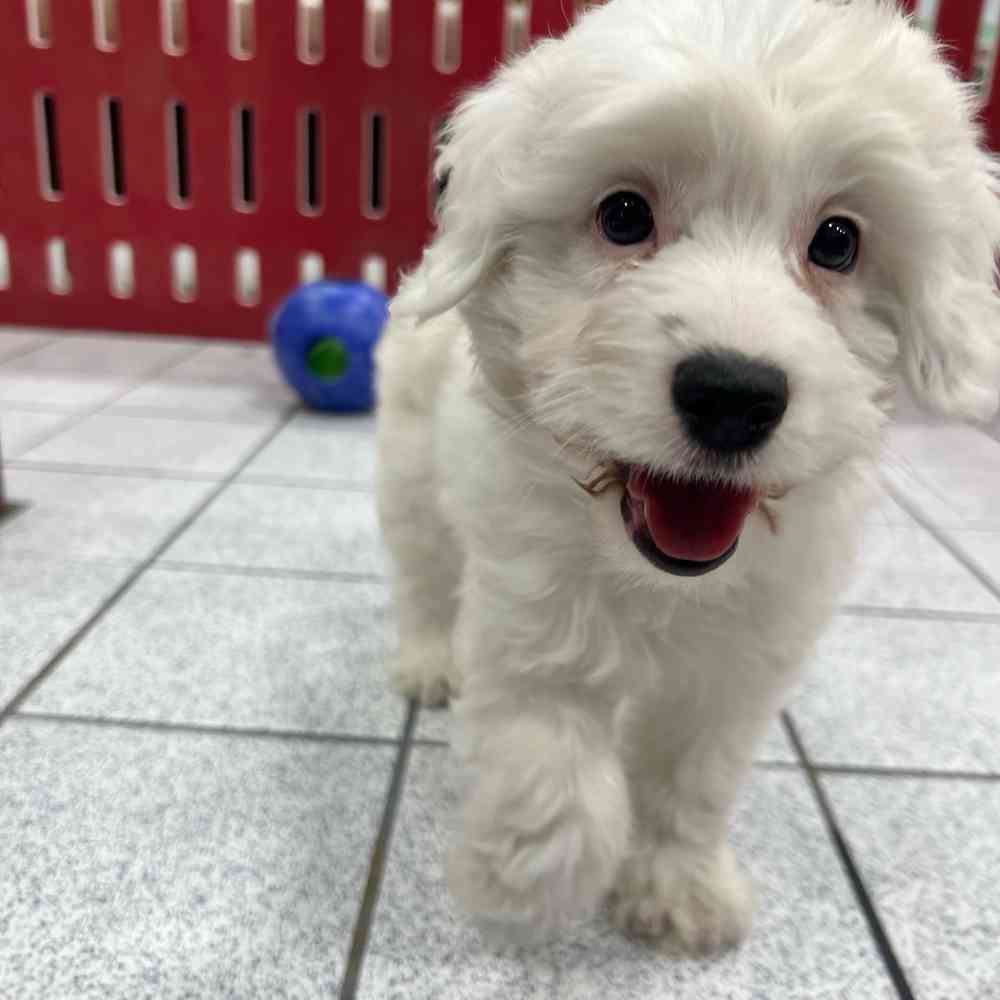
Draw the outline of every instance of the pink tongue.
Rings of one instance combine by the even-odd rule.
[[[646,469],[632,469],[627,485],[628,494],[635,501],[641,501],[645,523],[658,549],[668,556],[678,559],[705,561],[716,559],[730,549],[740,534],[746,519],[756,503],[756,492],[723,485],[655,478]]]

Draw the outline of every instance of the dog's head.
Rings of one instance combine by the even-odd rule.
[[[427,317],[460,304],[472,330],[477,358],[492,388],[568,447],[582,450],[625,486],[621,512],[638,547],[655,564],[677,573],[701,573],[725,560],[759,497],[814,480],[875,445],[891,399],[893,373],[902,367],[919,399],[948,416],[984,419],[996,410],[1000,385],[1000,311],[994,285],[994,252],[1000,240],[1000,216],[993,162],[979,147],[972,96],[952,76],[932,41],[883,0],[858,0],[848,5],[809,0],[610,0],[562,39],[544,42],[465,100],[453,118],[437,169],[448,176],[439,232],[420,270],[406,282],[394,308]]]

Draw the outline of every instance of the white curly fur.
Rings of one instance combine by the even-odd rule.
[[[673,938],[691,951],[714,951],[739,941],[749,924],[750,894],[726,843],[727,822],[756,745],[834,607],[859,532],[895,373],[902,371],[923,403],[954,417],[986,419],[996,410],[1000,345],[993,258],[1000,235],[993,162],[980,148],[971,95],[952,78],[933,43],[885,2],[860,0],[848,5],[791,0],[610,0],[560,40],[545,41],[465,99],[452,120],[438,167],[450,176],[437,237],[399,295],[379,355],[379,510],[394,564],[401,651],[393,672],[399,690],[433,704],[455,695],[461,747],[472,774],[449,870],[453,891],[471,913],[491,924],[549,927],[589,914],[611,894],[614,919],[630,933]],[[593,498],[576,485],[605,460],[622,459],[686,478],[723,475],[685,439],[667,387],[674,366],[695,349],[733,347],[784,368],[792,391],[788,411],[771,440],[736,478],[765,492],[788,492],[750,517],[734,558],[697,580],[664,575],[641,557],[623,530],[617,486]],[[622,186],[642,190],[657,214],[658,243],[639,255],[612,252],[594,230],[595,205]],[[819,220],[837,212],[858,220],[863,248],[855,273],[835,276],[807,264],[806,247]]]

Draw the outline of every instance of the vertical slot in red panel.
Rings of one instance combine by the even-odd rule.
[[[462,0],[435,0],[435,28],[432,63],[437,72],[444,74],[453,74],[460,68],[462,57],[462,23],[463,7]]]
[[[229,50],[232,57],[239,60],[248,60],[253,58],[256,52],[257,33],[256,28],[256,13],[254,0],[229,0]]]
[[[255,249],[247,248],[241,248],[236,254],[234,260],[234,296],[237,303],[244,307],[253,307],[259,304],[261,292],[260,259],[259,253]]]
[[[131,299],[135,292],[135,279],[134,256],[132,245],[128,242],[119,240],[112,243],[108,249],[108,283],[110,294],[117,299]]]
[[[363,0],[365,16],[362,48],[364,61],[371,67],[380,68],[387,66],[391,60],[392,42],[392,0]]]
[[[68,253],[65,240],[61,236],[49,239],[46,244],[47,276],[48,289],[54,295],[62,296],[70,293],[73,288],[73,282],[70,266]]]
[[[532,27],[533,0],[506,0],[504,14],[504,27],[503,54],[506,59],[516,55],[529,47],[531,41]]]
[[[187,108],[184,103],[176,101],[168,104],[166,126],[167,136],[168,173],[170,188],[167,196],[169,201],[177,207],[188,207],[191,202],[191,170]]]
[[[180,303],[190,303],[196,301],[198,290],[198,273],[197,254],[194,248],[188,245],[178,245],[172,249],[170,256],[171,284],[171,292],[174,299]]]
[[[298,0],[297,25],[297,50],[300,61],[308,65],[319,65],[323,60],[325,52],[324,34],[325,4],[324,0]]]
[[[94,44],[102,52],[113,52],[118,49],[120,42],[119,17],[119,0],[93,0]]]
[[[366,112],[363,118],[365,159],[362,174],[365,186],[363,197],[363,213],[368,217],[374,219],[382,218],[386,214],[388,202],[386,161],[387,131],[386,117],[381,111]]]
[[[304,110],[301,115],[299,152],[300,158],[300,181],[301,211],[306,215],[314,216],[321,212],[323,205],[322,176],[322,129],[321,112],[315,108]]]
[[[41,189],[44,197],[55,201],[63,196],[63,175],[61,161],[55,97],[50,92],[36,95],[37,139],[37,151]]]
[[[6,291],[10,286],[11,278],[11,274],[8,245],[5,236],[0,235],[0,291]]]
[[[180,57],[187,52],[188,45],[187,0],[160,0],[161,32],[161,43],[163,51],[169,56]]]
[[[299,284],[307,284],[319,281],[325,276],[325,261],[321,254],[314,252],[305,252],[300,255],[299,262]]]
[[[125,201],[126,189],[123,130],[122,117],[122,103],[119,98],[111,97],[102,101],[101,116],[101,125],[104,135],[103,161],[104,165],[106,197],[109,202],[120,205]]]
[[[976,52],[977,38],[983,0],[942,0],[938,13],[936,31],[948,50],[949,57],[961,76],[965,79],[971,78]]]
[[[369,254],[361,261],[360,277],[363,282],[380,291],[385,291],[388,283],[387,266],[386,260],[381,254]]]
[[[48,48],[52,43],[52,33],[51,0],[25,0],[25,7],[27,19],[27,30],[29,43],[35,48]]]
[[[234,117],[234,141],[233,145],[234,183],[234,204],[239,211],[248,212],[253,211],[257,207],[258,187],[256,160],[256,114],[254,108],[244,105],[237,108]]]

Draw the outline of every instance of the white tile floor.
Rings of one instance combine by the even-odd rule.
[[[553,946],[515,954],[491,954],[454,910],[442,886],[441,860],[455,795],[446,716],[413,717],[383,686],[380,665],[392,640],[391,616],[371,502],[372,420],[299,414],[262,347],[134,337],[58,337],[43,331],[0,331],[0,425],[12,511],[0,523],[0,997],[21,1000],[172,998],[362,998],[366,1000],[741,998],[748,1000],[991,1000],[1000,994],[1000,422],[988,432],[904,423],[893,430],[886,474],[894,492],[871,516],[862,569],[787,716],[795,742],[778,725],[767,738],[733,832],[757,885],[761,911],[748,946],[715,964],[672,960],[621,939],[599,920]]]

